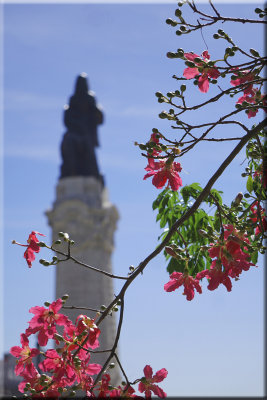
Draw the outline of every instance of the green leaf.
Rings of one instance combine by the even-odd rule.
[[[258,251],[254,251],[251,256],[251,260],[253,264],[256,264],[258,259]]]
[[[167,267],[167,270],[170,274],[175,271],[179,272],[183,272],[184,271],[185,263],[184,261],[179,261],[176,259],[172,257]]]
[[[249,175],[247,181],[246,185],[246,189],[247,189],[249,193],[251,193],[253,189],[253,180],[251,176],[252,175]]]

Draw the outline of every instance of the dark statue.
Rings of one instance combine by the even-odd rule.
[[[95,98],[92,92],[88,91],[87,74],[82,74],[76,79],[75,91],[74,95],[70,97],[69,105],[65,106],[64,121],[67,131],[64,135],[61,147],[61,151],[63,162],[61,168],[61,178],[73,176],[92,176],[98,179],[103,183],[103,177],[100,175],[96,159],[95,148],[99,146],[97,134],[97,126],[103,123],[103,113],[96,104]]]

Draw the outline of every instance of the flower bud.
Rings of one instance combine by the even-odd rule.
[[[251,47],[250,52],[252,55],[252,56],[256,57],[260,57],[260,54],[258,53],[259,52],[254,49],[252,48]]]
[[[55,241],[54,244],[58,245],[62,243],[63,242],[59,239]]]
[[[170,59],[176,58],[176,54],[172,52],[167,52],[166,56],[168,57],[166,58],[172,58]]]
[[[177,30],[176,33],[176,35],[180,36],[181,34],[182,36],[182,32],[179,30]]]
[[[115,306],[115,308],[114,306],[112,310],[115,312],[117,312],[119,310],[118,307]]]
[[[42,264],[46,261],[44,259],[40,259],[39,262],[41,264]]]
[[[258,14],[262,13],[262,10],[259,8],[257,8],[253,11],[256,11],[254,12]]]
[[[177,255],[173,248],[170,246],[166,246],[165,249],[166,253],[175,258],[176,258]]]
[[[110,369],[113,369],[115,367],[115,363],[110,363],[109,366]]]
[[[201,236],[206,237],[208,236],[207,232],[205,230],[201,229],[198,230],[198,231]]]
[[[70,244],[73,245],[75,244],[75,241],[74,240],[70,240]]]
[[[59,341],[64,341],[64,338],[60,335],[56,333],[55,332],[54,337],[55,339]]]
[[[68,300],[69,296],[68,294],[65,294],[60,298],[64,301]]]
[[[191,68],[195,68],[196,66],[194,62],[190,61],[186,61],[185,64],[186,65]]]
[[[185,25],[181,25],[180,28],[181,31],[184,32],[186,31],[186,26]]]
[[[45,303],[44,301],[44,305],[47,307],[49,307],[51,303],[47,301]]]
[[[42,264],[44,265],[42,266],[48,267],[50,264],[50,262],[49,262],[45,260],[44,260]]]
[[[58,235],[60,237],[64,237],[64,232],[59,232]]]
[[[69,241],[69,234],[68,233],[64,233],[63,241],[64,240],[65,241]]]
[[[178,24],[177,22],[170,18],[168,18],[167,20],[166,18],[166,22],[169,26],[170,25],[174,27]]]
[[[218,29],[218,31],[217,31],[220,35],[224,36],[225,34],[225,33],[222,29]]]
[[[106,311],[106,306],[105,305],[101,305],[100,308],[100,310],[104,311],[105,309]]]
[[[184,85],[181,85],[180,89],[182,92],[186,91],[186,85],[182,84]]]
[[[167,118],[167,113],[168,112],[164,111],[159,114],[159,118],[163,119]]]
[[[243,193],[241,192],[239,192],[236,197],[233,203],[234,206],[238,206],[241,202],[243,197]]]
[[[41,241],[36,244],[40,247],[46,247],[46,244],[43,242]]]
[[[175,11],[175,15],[178,17],[180,17],[182,15],[182,11],[180,9],[176,9]]]
[[[58,261],[58,257],[57,256],[53,256],[53,259],[52,257],[53,262],[54,262]]]
[[[214,34],[213,37],[215,39],[219,39],[220,36],[218,34]]]

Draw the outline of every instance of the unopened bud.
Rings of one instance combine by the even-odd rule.
[[[64,341],[64,338],[60,335],[56,333],[55,335],[54,333],[54,338],[59,341]]]
[[[184,64],[191,68],[195,68],[196,66],[194,62],[186,60],[188,61],[184,62],[186,63]]]
[[[109,366],[109,368],[113,369],[115,367],[115,363],[110,363]]]
[[[54,262],[58,261],[58,257],[57,256],[53,256],[53,259],[52,257],[53,262]]]
[[[105,305],[101,305],[100,308],[100,310],[104,311],[105,309],[106,311],[106,306]]]
[[[74,240],[70,240],[70,244],[73,245],[75,244],[75,241]]]
[[[46,301],[45,303],[44,301],[44,305],[47,307],[49,307],[51,303]]]
[[[201,229],[198,230],[198,231],[201,236],[206,237],[208,236],[207,232],[205,230]]]
[[[236,197],[233,203],[234,206],[238,206],[242,200],[243,198],[243,193],[241,192],[239,192]]]
[[[50,265],[50,262],[49,262],[45,260],[44,260],[42,264],[46,267]]]
[[[68,300],[69,296],[68,294],[65,294],[60,298],[64,301]]]
[[[69,234],[68,233],[64,233],[63,241],[64,240],[65,241],[69,241]]]
[[[54,244],[58,245],[62,243],[63,242],[59,239],[55,241]]]
[[[260,57],[260,54],[258,53],[259,52],[254,49],[252,48],[251,47],[250,52],[252,55],[252,56],[256,57]]]
[[[58,235],[60,237],[64,237],[64,232],[59,232]]]
[[[177,255],[173,248],[169,246],[166,246],[165,249],[166,253],[170,255],[175,258]]]

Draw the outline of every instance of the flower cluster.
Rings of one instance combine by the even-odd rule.
[[[208,51],[204,51],[200,56],[194,53],[184,53],[184,58],[193,64],[184,70],[183,76],[187,79],[197,78],[198,86],[200,91],[204,93],[208,92],[209,88],[209,83],[210,79],[217,79],[220,75],[218,69],[213,65],[209,65],[210,60],[210,56]]]
[[[170,186],[173,191],[178,191],[182,185],[182,181],[179,173],[182,169],[180,163],[174,161],[172,157],[164,159],[157,159],[149,157],[148,160],[148,164],[145,169],[148,173],[144,176],[144,180],[148,178],[153,176],[152,183],[155,187],[159,189],[163,188],[168,181],[167,187]],[[154,132],[151,136],[150,140],[158,144],[160,140]],[[159,151],[154,148],[151,156],[156,157],[161,153],[160,149]]]
[[[239,71],[235,69],[233,77],[237,79],[232,79],[230,83],[234,86],[238,86],[242,84],[246,84],[243,91],[243,95],[237,100],[237,104],[255,104],[255,107],[248,110],[248,118],[255,117],[258,111],[258,107],[262,102],[263,108],[267,113],[266,96],[262,95],[260,89],[253,86],[253,83],[249,83],[255,79],[255,74],[248,70]]]
[[[262,208],[260,204],[259,204],[257,200],[251,207],[252,216],[250,218],[253,223],[256,224],[255,235],[258,235],[263,232],[267,231],[267,219],[265,213],[265,209]],[[259,217],[260,214],[260,219]]]
[[[228,225],[223,225],[224,231],[224,240],[220,240],[216,243],[211,243],[208,251],[211,258],[213,259],[210,268],[197,273],[194,279],[185,269],[184,273],[178,272],[173,272],[170,276],[170,281],[164,285],[164,290],[168,292],[174,291],[183,285],[185,289],[183,293],[189,301],[194,298],[195,290],[201,294],[202,290],[199,281],[205,277],[207,278],[209,282],[207,288],[210,290],[216,290],[220,284],[224,285],[229,292],[232,288],[232,283],[230,278],[238,279],[242,271],[248,271],[250,267],[255,265],[250,261],[251,257],[247,252],[248,250],[247,246],[250,243],[246,234],[239,231],[232,225]],[[267,222],[264,226],[267,230]]]
[[[224,225],[224,240],[210,245],[209,254],[211,258],[215,258],[212,262],[210,269],[203,270],[196,275],[196,278],[200,280],[205,277],[209,280],[208,289],[211,290],[215,290],[222,283],[229,292],[232,288],[232,283],[230,278],[238,279],[242,271],[248,271],[250,267],[255,265],[250,262],[250,256],[246,251],[248,250],[246,246],[249,242],[246,234],[235,229],[233,225],[229,224],[230,225]]]
[[[15,369],[15,374],[23,377],[23,381],[19,384],[19,391],[33,397],[50,397],[57,398],[64,394],[65,396],[74,395],[76,390],[83,390],[88,397],[135,397],[135,391],[130,384],[113,388],[110,384],[110,375],[106,373],[99,382],[94,382],[93,375],[99,374],[102,370],[101,364],[90,363],[90,351],[99,346],[98,338],[101,332],[94,320],[84,315],[79,315],[74,325],[65,315],[59,313],[64,301],[60,298],[46,307],[32,307],[29,311],[35,315],[29,322],[29,326],[21,336],[21,347],[15,346],[10,349],[10,353],[18,359]],[[144,370],[146,379],[144,382],[140,379],[135,382],[140,382],[139,389],[141,393],[145,391],[146,398],[150,398],[151,390],[161,398],[166,397],[165,392],[154,383],[162,381],[167,375],[167,371],[163,369],[157,372],[153,378],[149,372],[152,367],[146,366]],[[50,338],[60,347],[49,349],[43,352],[29,346],[29,336],[38,333],[38,342],[40,346],[46,346]],[[43,355],[43,359],[38,365],[34,358]],[[58,325],[64,329],[61,335],[57,330]]]

